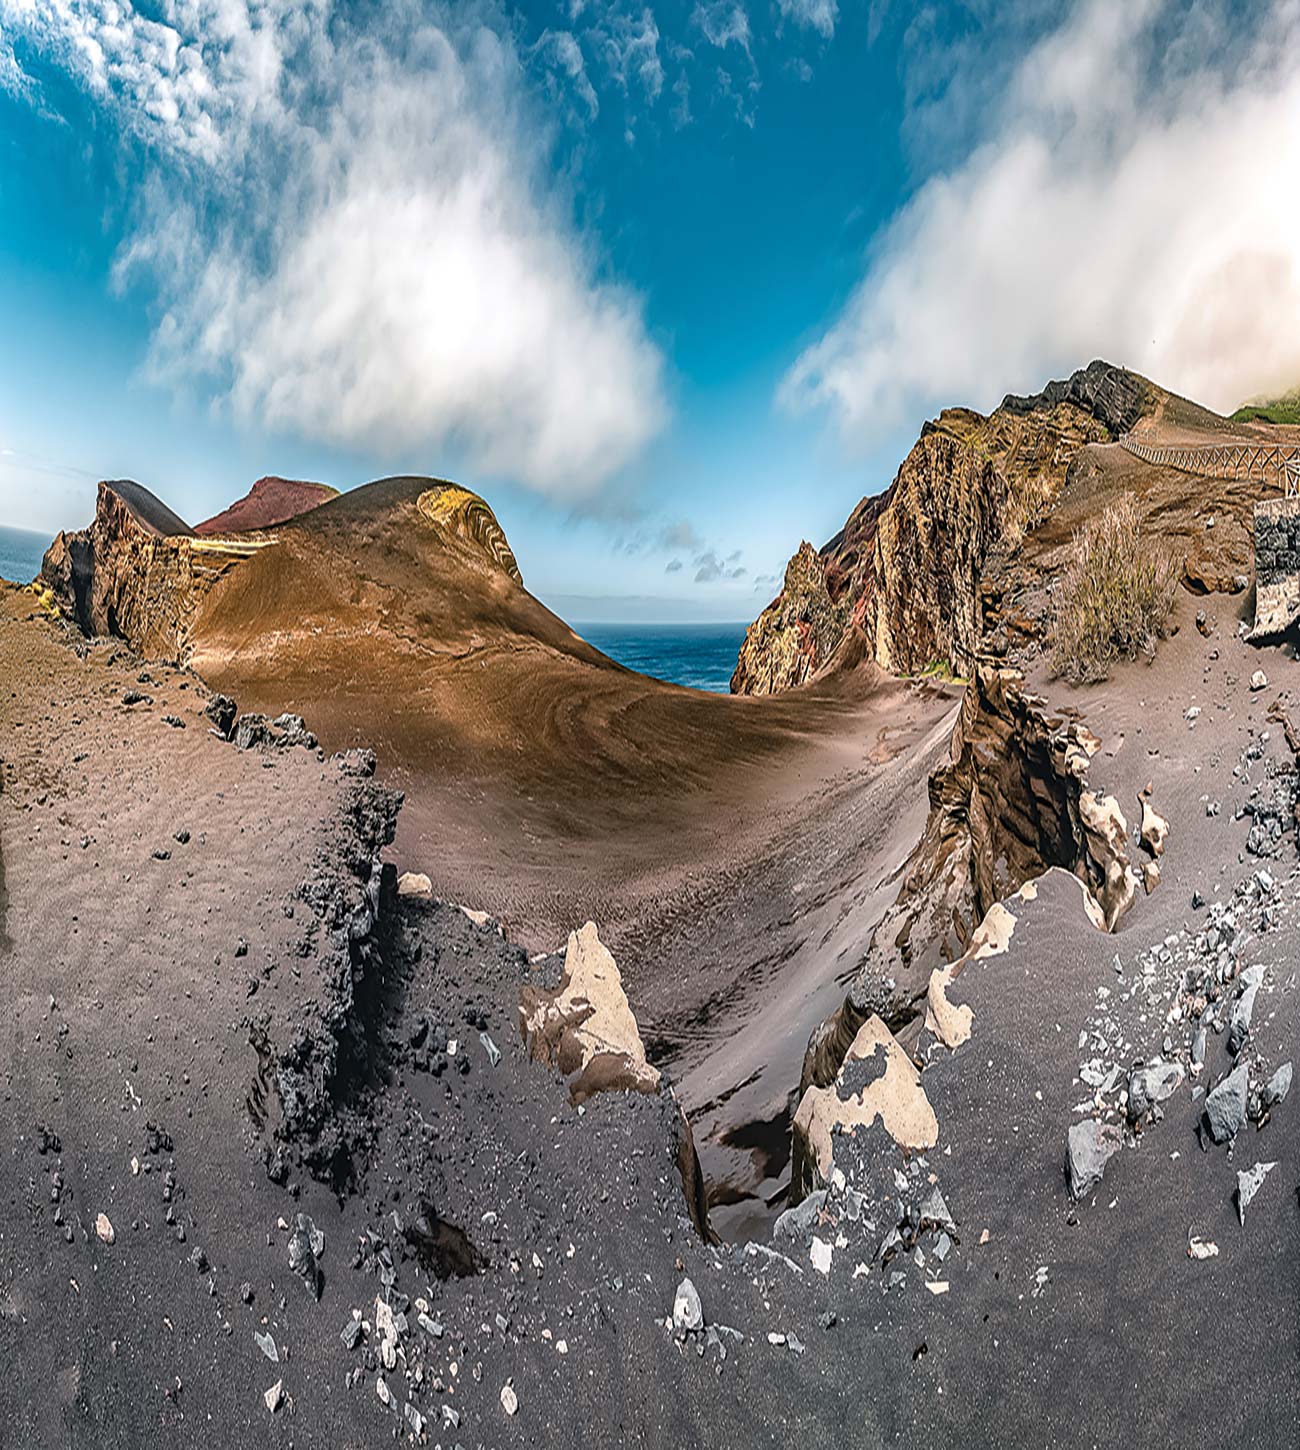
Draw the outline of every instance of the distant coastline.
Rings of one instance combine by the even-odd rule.
[[[51,541],[51,537],[39,532],[8,527],[0,524],[0,577],[21,584],[30,583],[40,573],[43,557]]]

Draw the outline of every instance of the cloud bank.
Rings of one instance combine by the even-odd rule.
[[[827,408],[851,440],[870,442],[923,406],[961,401],[990,405],[1007,389],[1024,390],[1100,356],[1135,367],[1156,381],[1224,410],[1248,395],[1300,382],[1300,204],[1300,192],[1285,179],[1300,175],[1300,6],[1289,0],[1234,9],[1206,0],[1190,7],[1167,0],[1086,0],[1022,56],[989,127],[953,169],[928,179],[874,243],[860,281],[840,314],[795,363],[779,389],[787,406]]]
[[[143,163],[145,204],[118,270],[124,281],[147,276],[161,302],[148,368],[161,382],[216,387],[238,417],[384,456],[425,457],[434,468],[441,448],[456,447],[473,467],[572,502],[591,496],[638,454],[666,421],[662,355],[648,333],[640,297],[606,276],[598,253],[549,179],[551,136],[532,109],[513,37],[469,16],[432,23],[404,0],[389,0],[368,12],[365,35],[329,0],[159,0],[146,16],[119,0],[0,0],[0,82],[15,91],[31,86],[36,66],[57,67],[112,121]],[[581,53],[557,38],[555,57],[580,82]]]

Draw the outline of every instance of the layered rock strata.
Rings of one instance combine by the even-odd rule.
[[[1032,398],[1010,396],[988,417],[967,409],[948,409],[926,426],[886,493],[860,502],[843,529],[818,552],[805,542],[791,561],[783,590],[748,630],[731,684],[734,693],[764,694],[802,684],[856,643],[867,656],[896,673],[913,674],[938,666],[965,675],[976,658],[983,629],[981,575],[990,553],[1002,542],[1017,540],[1050,506],[1063,487],[1069,468],[1085,445],[1111,441],[1130,429],[1161,395],[1153,385],[1126,370],[1097,362]]]

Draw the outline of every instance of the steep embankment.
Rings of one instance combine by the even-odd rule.
[[[959,673],[969,673],[984,629],[979,579],[991,553],[1002,541],[1016,542],[1055,503],[1072,462],[1086,445],[1114,440],[1164,403],[1168,395],[1140,376],[1099,361],[1032,397],[1008,396],[988,418],[968,409],[949,409],[927,425],[885,494],[862,500],[840,532],[816,554],[805,542],[788,566],[785,588],[749,629],[731,684],[734,693],[768,693],[803,683],[839,659],[867,656],[891,671],[910,675],[939,664]]]
[[[338,490],[327,485],[307,481],[286,479],[276,476],[265,476],[254,483],[248,494],[211,518],[195,526],[194,532],[202,537],[270,528],[288,521],[338,496]]]

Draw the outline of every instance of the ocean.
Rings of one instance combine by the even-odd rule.
[[[40,571],[43,556],[51,541],[50,537],[43,534],[0,525],[0,578],[23,584],[30,583]]]
[[[629,668],[659,679],[704,691],[727,693],[747,626],[743,623],[675,624],[578,623],[572,626],[582,637],[611,658]]]

